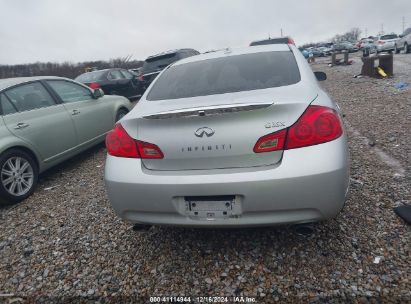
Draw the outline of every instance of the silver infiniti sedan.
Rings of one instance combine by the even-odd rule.
[[[21,201],[29,196],[35,190],[38,174],[104,140],[106,133],[112,129],[116,121],[125,115],[131,108],[130,103],[126,98],[119,96],[105,96],[102,90],[93,90],[81,84],[66,78],[54,77],[27,77],[21,78],[0,79],[0,203],[9,203]]]
[[[201,227],[235,227],[314,222],[335,217],[344,205],[349,183],[349,168],[346,136],[337,104],[319,87],[317,80],[323,80],[327,77],[321,71],[314,74],[304,58],[295,46],[283,44],[223,50],[191,57],[177,62],[166,68],[150,86],[134,109],[120,121],[106,137],[107,155],[105,174],[106,187],[113,207],[121,218],[136,224],[169,225]]]

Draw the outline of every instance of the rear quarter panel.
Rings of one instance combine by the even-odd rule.
[[[42,171],[42,165],[40,161],[39,153],[36,149],[26,142],[19,138],[13,135],[8,129],[5,124],[2,116],[0,116],[0,154],[11,148],[22,147],[31,151],[34,155],[39,166],[40,171]]]

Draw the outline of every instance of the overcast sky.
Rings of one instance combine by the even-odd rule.
[[[406,27],[411,27],[411,0],[314,0],[308,1],[286,0],[280,1],[270,0],[110,0],[0,0],[0,64],[12,64],[42,61],[62,62],[66,61],[75,62],[89,60],[104,60],[131,55],[133,59],[144,59],[150,55],[170,49],[190,47],[202,51],[226,47],[246,46],[253,40],[279,36],[281,27],[284,34],[292,36],[297,44],[328,39],[338,33],[343,33],[354,27],[358,27],[369,35],[374,35],[383,28],[385,32],[402,32],[402,17],[405,17]]]

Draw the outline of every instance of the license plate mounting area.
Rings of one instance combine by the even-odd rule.
[[[185,197],[186,209],[186,214],[192,218],[212,221],[212,220],[228,218],[233,216],[236,212],[236,200],[234,195],[226,195],[224,196],[189,196]]]

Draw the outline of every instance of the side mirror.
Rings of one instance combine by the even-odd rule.
[[[403,38],[405,36],[401,34],[400,33],[399,38]]]
[[[94,99],[98,99],[104,96],[104,91],[101,89],[95,89],[92,94],[92,95]]]
[[[317,71],[315,73],[314,71],[315,77],[316,77],[318,81],[323,81],[327,79],[327,77],[326,73]]]

